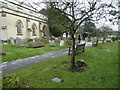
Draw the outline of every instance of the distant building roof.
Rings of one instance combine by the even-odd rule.
[[[3,0],[1,1],[0,2],[0,7],[3,7],[11,9],[15,11],[17,11],[21,12],[25,14],[31,15],[38,18],[47,19],[47,17],[42,14],[38,13],[38,11],[33,8],[28,4],[24,2],[21,2],[17,0]]]

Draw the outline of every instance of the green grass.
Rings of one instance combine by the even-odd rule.
[[[12,61],[18,59],[26,58],[29,57],[42,54],[53,51],[55,51],[66,48],[68,47],[67,43],[65,46],[61,47],[60,46],[58,42],[56,43],[56,47],[50,47],[48,43],[44,45],[46,46],[39,48],[30,48],[22,47],[14,46],[7,44],[9,45],[3,45],[2,47],[6,54],[7,55],[3,55],[2,58],[2,62],[6,62],[7,60],[7,62]]]
[[[16,75],[21,77],[25,80],[30,82],[30,87],[35,88],[118,88],[118,44],[116,43],[107,43],[103,44],[99,44],[99,46],[97,47],[87,47],[84,53],[81,53],[76,56],[76,60],[85,60],[85,61],[88,66],[88,67],[87,71],[81,73],[79,72],[74,73],[69,71],[66,67],[63,66],[62,62],[69,61],[71,57],[67,55],[49,60],[46,61],[20,70],[16,72],[15,72],[11,74],[16,74]],[[52,77],[53,79],[55,77],[59,77],[64,80],[64,82],[60,82],[58,83],[51,81]]]

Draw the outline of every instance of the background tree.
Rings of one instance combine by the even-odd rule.
[[[55,36],[58,37],[63,35],[63,33],[68,32],[68,28],[67,28],[63,25],[68,25],[68,22],[70,22],[70,19],[63,14],[59,11],[51,7],[52,8],[43,9],[39,12],[45,15],[48,17],[48,23],[50,31],[54,37]]]
[[[108,26],[102,26],[100,29],[101,36],[103,37],[103,44],[104,42],[104,41],[108,36],[109,35],[113,32],[111,28]]]
[[[92,31],[96,28],[95,24],[91,21],[89,20],[85,20],[85,22],[83,26],[84,26],[84,32],[87,32],[92,33]]]

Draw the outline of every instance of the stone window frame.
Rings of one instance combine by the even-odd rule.
[[[31,28],[32,30],[32,36],[38,36],[36,35],[37,25],[34,23],[33,23]]]
[[[43,36],[47,36],[47,26],[45,24],[43,27]]]
[[[23,22],[20,20],[19,19],[16,23],[16,29],[17,35],[23,35],[22,32],[22,28],[25,28],[23,26]]]

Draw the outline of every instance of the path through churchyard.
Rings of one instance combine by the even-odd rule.
[[[22,59],[19,59],[14,61],[8,62],[0,63],[0,68],[2,68],[2,71],[0,71],[0,75],[2,75],[13,72],[26,67],[39,63],[44,61],[47,60],[61,56],[68,54],[68,47],[67,49],[63,49],[58,51],[55,51],[40,55],[35,56]],[[86,42],[86,47],[89,46],[93,45],[92,44],[92,42],[88,42],[87,44]],[[83,41],[82,43],[84,43]]]
[[[50,59],[54,58],[68,54],[68,47],[67,49],[59,50],[60,51],[55,51],[44,54],[31,57],[23,59],[19,59],[14,61],[1,63],[0,66],[1,69],[2,67],[2,72],[0,72],[0,76],[2,73],[2,75],[16,71],[22,68],[36,64],[44,61]]]

